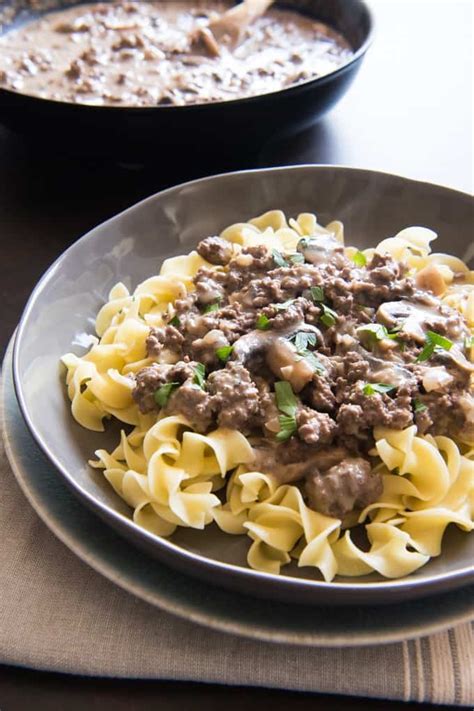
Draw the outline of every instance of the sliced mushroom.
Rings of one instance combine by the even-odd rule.
[[[275,340],[290,338],[298,332],[302,331],[314,333],[320,343],[322,340],[322,334],[318,328],[302,321],[288,328],[279,330],[270,330],[266,331],[255,329],[242,336],[235,342],[232,357],[234,359],[244,363],[251,357],[258,357],[264,355],[271,346]]]
[[[391,384],[397,387],[399,387],[406,383],[413,382],[415,379],[413,374],[406,368],[398,364],[391,361],[389,362],[370,355],[365,354],[365,357],[371,367],[370,378],[371,382],[377,382]]]
[[[443,351],[438,354],[438,356],[441,356],[454,362],[460,369],[465,371],[469,373],[474,373],[474,363],[470,362],[465,356],[462,352],[459,346],[456,344],[448,351]]]
[[[288,381],[291,385],[294,392],[300,392],[312,379],[314,374],[314,370],[308,362],[298,354],[296,348],[291,342],[284,338],[280,337],[273,340],[270,344],[266,354],[266,363],[274,374],[278,377]]]
[[[437,325],[442,325],[446,319],[436,308],[428,306],[423,306],[406,301],[397,301],[382,304],[377,311],[377,320],[386,326],[390,329],[397,328],[417,342],[424,343],[426,336],[426,330]]]
[[[234,344],[232,358],[242,363],[246,363],[250,357],[255,358],[263,355],[275,337],[273,332],[258,330],[253,330],[237,339]]]
[[[331,260],[335,253],[342,253],[343,250],[341,244],[330,234],[325,235],[320,235],[309,238],[304,238],[298,243],[297,250],[302,253],[306,261],[315,264],[319,264],[326,263]]]

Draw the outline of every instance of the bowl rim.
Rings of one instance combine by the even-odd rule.
[[[365,39],[357,50],[342,64],[334,70],[319,77],[315,77],[288,87],[246,97],[225,100],[204,102],[179,106],[173,105],[154,105],[134,106],[125,105],[117,106],[108,104],[98,105],[51,99],[0,87],[0,95],[14,96],[21,100],[40,102],[41,106],[67,107],[76,111],[86,111],[92,113],[104,110],[111,114],[118,114],[126,111],[130,114],[134,114],[151,111],[184,112],[211,110],[211,107],[221,108],[227,106],[233,107],[251,104],[274,96],[277,101],[280,97],[288,97],[303,90],[316,88],[324,85],[343,74],[360,60],[361,60],[373,43],[376,23],[374,12],[367,0],[356,0],[365,12],[368,23],[368,28]]]
[[[150,546],[162,548],[168,561],[177,555],[183,565],[188,562],[201,570],[217,569],[232,574],[233,578],[258,581],[277,585],[289,591],[294,588],[323,593],[367,594],[369,602],[382,591],[396,595],[399,591],[418,590],[417,597],[437,592],[436,585],[442,585],[442,590],[469,584],[474,581],[474,563],[452,571],[433,574],[421,579],[408,576],[398,579],[384,579],[360,583],[345,582],[317,580],[267,573],[231,563],[226,563],[186,549],[166,538],[157,536],[139,526],[131,519],[96,498],[76,482],[73,474],[59,460],[48,442],[39,431],[29,413],[27,400],[20,377],[20,363],[23,338],[28,325],[30,314],[43,290],[48,284],[52,275],[61,267],[62,262],[71,257],[78,248],[82,249],[85,243],[95,238],[95,232],[128,214],[142,209],[144,205],[177,191],[203,183],[217,182],[226,178],[231,179],[235,176],[304,171],[309,170],[318,172],[335,171],[382,175],[411,183],[417,183],[452,192],[473,201],[474,197],[468,193],[445,186],[383,171],[337,165],[304,164],[236,171],[203,177],[167,188],[143,199],[94,227],[70,245],[50,266],[39,279],[26,304],[15,335],[13,350],[13,378],[15,391],[21,412],[29,430],[42,451],[62,476],[65,482],[86,505],[121,531],[127,530],[127,537],[139,537]]]

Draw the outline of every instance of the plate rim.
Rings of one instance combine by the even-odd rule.
[[[61,267],[62,262],[94,237],[95,232],[136,211],[140,211],[145,205],[175,192],[179,192],[202,183],[218,182],[223,179],[232,179],[251,174],[259,174],[263,177],[269,174],[289,172],[346,172],[360,174],[381,175],[405,182],[425,185],[454,193],[473,201],[473,196],[468,193],[442,185],[382,171],[338,165],[303,164],[244,170],[208,176],[172,186],[149,196],[93,227],[59,255],[38,281],[27,302],[14,338],[13,353],[13,381],[17,399],[24,421],[37,444],[70,488],[80,500],[108,521],[110,525],[128,531],[130,535],[139,537],[147,545],[154,546],[168,557],[175,556],[184,564],[194,565],[201,570],[208,567],[212,570],[229,571],[240,581],[265,581],[266,585],[275,584],[289,594],[295,589],[311,591],[316,595],[359,595],[363,594],[366,600],[360,600],[360,604],[375,604],[378,596],[382,593],[389,595],[401,594],[408,598],[416,599],[433,593],[432,587],[441,587],[441,591],[464,586],[474,581],[474,563],[447,573],[439,573],[421,580],[407,576],[401,579],[364,582],[363,587],[356,582],[332,582],[287,576],[280,576],[220,561],[183,548],[172,541],[159,537],[140,527],[124,515],[98,500],[88,491],[80,487],[66,466],[62,465],[51,448],[38,431],[29,413],[19,374],[21,345],[31,311],[37,299],[55,271]],[[340,599],[337,604],[349,604]],[[206,579],[202,576],[196,574],[199,579]]]
[[[356,647],[375,646],[406,641],[438,633],[457,625],[473,621],[472,604],[466,613],[452,612],[447,619],[424,624],[416,629],[416,623],[411,624],[409,629],[392,630],[387,634],[382,627],[370,632],[351,634],[312,632],[295,630],[275,629],[237,620],[230,622],[211,614],[192,604],[192,598],[188,605],[178,604],[155,588],[149,593],[131,573],[124,575],[113,562],[107,561],[80,540],[78,535],[68,530],[69,519],[63,519],[63,525],[58,525],[48,514],[48,509],[29,488],[28,476],[23,472],[29,468],[17,461],[12,442],[15,438],[6,435],[11,433],[8,426],[9,412],[7,400],[9,387],[19,417],[34,450],[40,450],[22,416],[13,386],[11,362],[12,346],[11,341],[4,356],[0,408],[3,412],[3,440],[7,457],[17,484],[34,511],[56,538],[84,563],[124,591],[153,606],[177,617],[222,633],[265,642],[320,648]],[[57,482],[79,507],[84,506],[70,491],[62,479]],[[98,524],[111,529],[90,510],[86,509],[87,513],[95,518]],[[437,597],[432,596],[434,615],[438,614],[443,606],[433,604]],[[54,471],[54,465],[45,457],[45,464]],[[256,600],[257,605],[265,605],[265,600]],[[133,549],[133,544],[126,539],[125,544]],[[410,600],[398,604],[409,606]],[[225,591],[231,597],[235,594],[231,591]],[[458,595],[461,590],[447,594]],[[212,591],[212,586],[202,583]],[[337,607],[331,610],[337,615]],[[166,567],[165,563],[157,563]]]

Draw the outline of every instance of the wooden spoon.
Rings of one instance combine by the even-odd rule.
[[[205,27],[199,28],[192,40],[193,45],[200,44],[204,46],[208,53],[212,56],[216,56],[220,55],[220,43],[224,43],[233,48],[237,47],[241,41],[246,28],[259,17],[265,13],[274,0],[244,0],[241,3],[229,9],[213,20]]]

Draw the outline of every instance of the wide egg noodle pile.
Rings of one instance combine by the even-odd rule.
[[[278,485],[270,475],[250,469],[253,456],[250,442],[238,431],[219,428],[205,435],[196,433],[182,416],[158,417],[156,413],[142,414],[132,399],[133,379],[129,377],[154,361],[146,355],[146,340],[150,329],[167,323],[174,301],[193,289],[193,278],[201,266],[211,267],[195,252],[164,261],[159,275],[143,281],[132,295],[122,283],[115,285],[96,319],[97,340],[83,357],[68,353],[62,360],[67,369],[67,386],[73,417],[88,430],[104,431],[104,420],[113,417],[132,427],[128,435],[122,430],[120,443],[113,452],[97,451],[92,466],[103,470],[113,489],[132,507],[134,523],[159,536],[170,536],[178,526],[202,529],[213,521],[228,534],[249,536],[248,564],[253,568],[276,574],[294,558],[299,566],[315,567],[328,582],[337,575],[360,576],[375,571],[388,578],[405,577],[441,553],[442,537],[450,522],[467,532],[474,528],[474,443],[444,437],[419,436],[415,425],[403,430],[374,429],[376,469],[383,474],[383,494],[362,512],[357,523],[364,524],[369,544],[367,550],[357,546],[350,529],[342,530],[342,521],[313,511],[305,503],[298,485]],[[430,243],[437,235],[423,227],[411,227],[363,252],[368,261],[375,251],[405,262],[415,272],[434,262],[447,283],[442,302],[460,311],[474,332],[474,276],[457,257],[430,252]],[[234,249],[263,244],[283,252],[294,252],[301,237],[330,233],[343,243],[343,225],[336,221],[322,228],[313,214],[304,213],[288,221],[283,213],[275,209],[245,223],[234,224],[223,231],[220,236],[234,244]],[[462,284],[453,281],[454,272],[466,275]],[[353,247],[345,248],[349,257],[357,251]],[[225,493],[223,500],[215,492]],[[474,347],[469,354],[474,361]]]

